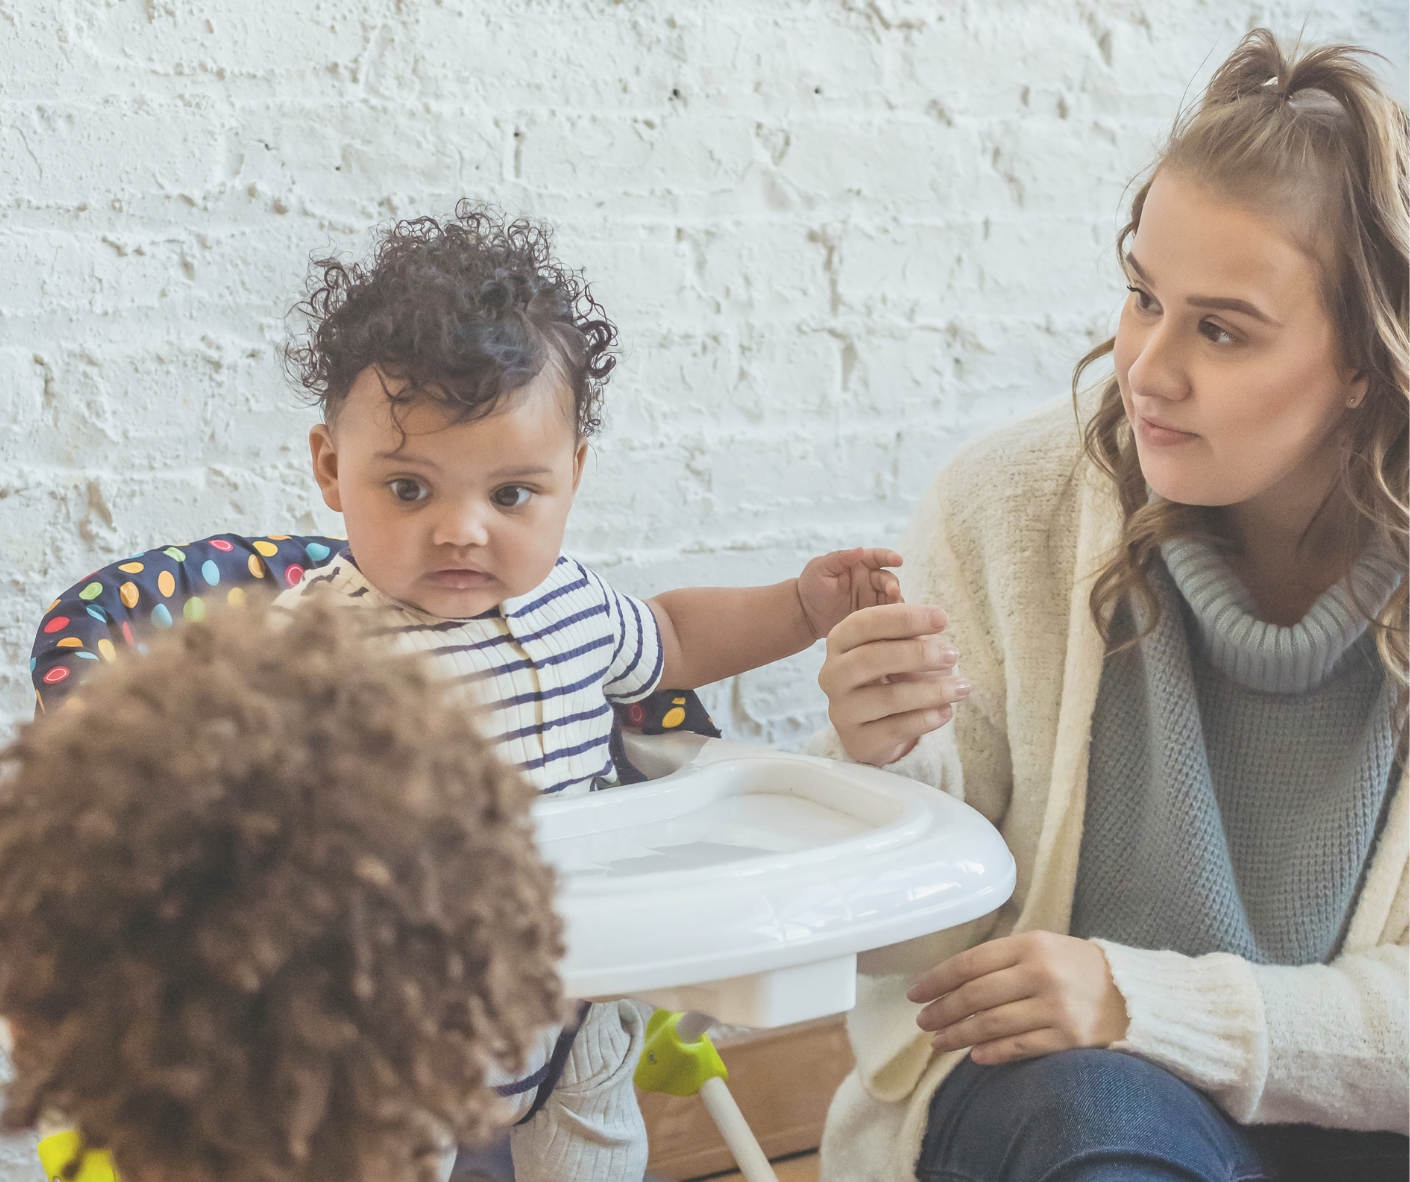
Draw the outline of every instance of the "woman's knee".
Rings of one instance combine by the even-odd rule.
[[[934,1096],[918,1171],[920,1178],[962,1176],[981,1180],[1002,1175],[1037,1179],[1055,1175],[1083,1160],[1100,1161],[1131,1170],[1130,1177],[1215,1176],[1202,1170],[1218,1172],[1239,1152],[1225,1120],[1199,1092],[1150,1062],[1112,1050],[1076,1049],[996,1067],[982,1067],[967,1059],[954,1070]]]

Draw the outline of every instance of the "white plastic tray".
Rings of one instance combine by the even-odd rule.
[[[579,997],[633,996],[673,1010],[697,1010],[738,1026],[776,1026],[850,1009],[855,1001],[855,954],[966,922],[1000,907],[1014,888],[1014,863],[998,832],[973,809],[932,788],[884,771],[692,736],[629,737],[631,758],[653,781],[568,800],[543,799],[536,807],[540,846],[565,880],[559,902],[569,950],[561,968],[569,994]]]

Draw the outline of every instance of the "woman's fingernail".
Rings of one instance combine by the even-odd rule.
[[[967,698],[973,689],[973,683],[967,679],[962,678],[954,681],[952,687],[955,698],[960,699]]]
[[[943,630],[948,622],[946,614],[943,610],[937,608],[931,610],[928,617],[930,627],[936,631]]]
[[[957,664],[960,654],[958,650],[952,646],[945,646],[940,649],[939,655],[941,664],[947,666]]]

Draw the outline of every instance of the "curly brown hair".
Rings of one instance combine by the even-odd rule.
[[[1306,247],[1323,262],[1323,299],[1336,325],[1343,362],[1369,379],[1363,403],[1345,413],[1336,441],[1342,466],[1324,510],[1338,497],[1355,510],[1354,537],[1349,537],[1348,561],[1372,543],[1396,555],[1401,566],[1410,560],[1410,515],[1405,494],[1410,476],[1410,388],[1407,334],[1410,312],[1407,245],[1410,240],[1410,120],[1365,62],[1371,52],[1351,46],[1333,45],[1285,54],[1269,29],[1254,29],[1216,71],[1200,102],[1179,118],[1154,168],[1134,196],[1129,220],[1117,236],[1122,266],[1156,173],[1168,167],[1238,199],[1298,214],[1297,225],[1311,232]],[[1124,517],[1122,546],[1091,584],[1090,611],[1108,642],[1115,605],[1130,593],[1142,602],[1147,629],[1153,628],[1160,610],[1147,576],[1165,539],[1192,534],[1229,547],[1219,510],[1150,498],[1116,379],[1111,376],[1102,387],[1099,405],[1085,427],[1086,455],[1114,482]],[[1384,670],[1401,686],[1397,718],[1405,714],[1410,605],[1404,579],[1371,621]],[[1078,361],[1073,378],[1074,399],[1080,396],[1084,371],[1114,350],[1111,337]]]
[[[228,610],[151,640],[148,655],[125,657],[87,682],[82,708],[39,718],[0,755],[0,1006],[18,1036],[2,1125],[19,1129],[54,1111],[75,1124],[89,1145],[108,1147],[125,1176],[235,1182],[430,1182],[448,1144],[483,1141],[501,1114],[485,1073],[495,1066],[518,1072],[535,1033],[560,1016],[560,925],[551,909],[555,880],[536,853],[530,820],[531,786],[498,761],[466,712],[415,662],[372,646],[347,613],[314,603],[280,619],[259,608]]]
[[[445,221],[429,217],[400,221],[382,230],[368,260],[349,264],[334,256],[312,259],[304,297],[291,313],[304,321],[306,331],[283,350],[288,373],[321,407],[326,422],[333,423],[358,374],[372,365],[396,380],[396,390],[383,383],[394,404],[432,398],[457,422],[490,414],[505,397],[528,385],[550,361],[556,363],[573,397],[576,428],[584,439],[599,430],[602,391],[615,362],[612,347],[618,334],[580,275],[554,259],[552,233],[546,225],[525,219],[509,219],[496,208],[463,200]]]

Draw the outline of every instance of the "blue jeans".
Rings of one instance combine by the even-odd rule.
[[[945,1080],[933,1098],[916,1174],[920,1182],[1343,1182],[1405,1182],[1410,1171],[1410,1140],[1399,1134],[1326,1129],[1306,1125],[1246,1126],[1233,1122],[1199,1091],[1163,1069],[1137,1057],[1108,1050],[1071,1050],[1003,1066],[977,1066],[967,1057]]]

